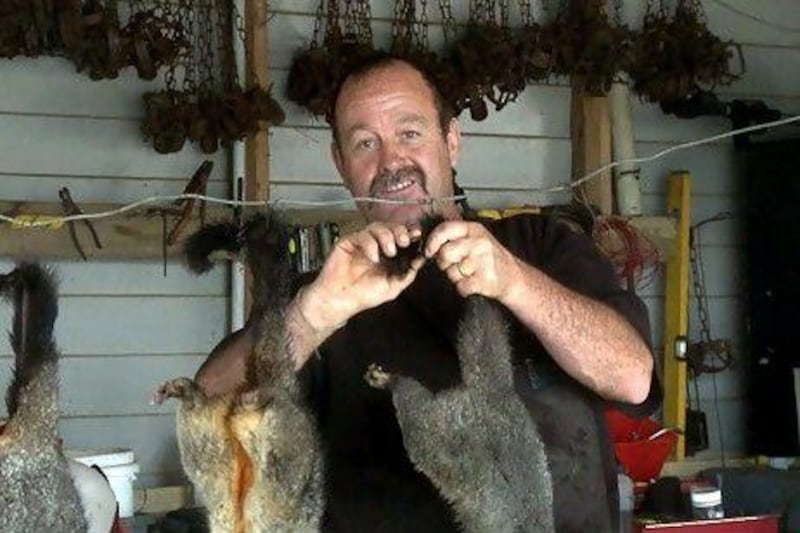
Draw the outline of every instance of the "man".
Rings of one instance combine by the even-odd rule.
[[[461,138],[459,126],[426,73],[404,61],[385,57],[368,62],[348,76],[338,92],[332,115],[333,141],[331,149],[335,165],[369,223],[366,229],[340,239],[316,278],[298,292],[287,313],[296,368],[309,376],[312,397],[326,451],[326,531],[456,531],[449,508],[424,476],[415,471],[405,453],[388,392],[371,389],[362,379],[367,366],[375,361],[388,370],[414,377],[434,391],[458,384],[460,374],[453,343],[463,297],[476,293],[499,301],[509,314],[518,392],[538,424],[547,448],[553,478],[556,522],[558,531],[611,531],[616,525],[617,494],[613,458],[602,418],[603,400],[615,402],[629,412],[650,413],[658,404],[646,312],[638,299],[618,288],[611,268],[586,238],[545,217],[524,216],[486,224],[466,220],[452,198]],[[433,213],[445,218],[425,242],[424,254],[404,277],[388,277],[380,261],[381,255],[392,257],[418,237],[420,219]],[[208,390],[227,388],[240,377],[219,378],[223,366],[231,377],[233,365],[208,363],[197,376]],[[246,334],[237,342],[247,346]]]

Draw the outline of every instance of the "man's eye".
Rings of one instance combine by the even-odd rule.
[[[355,148],[358,150],[366,150],[370,149],[374,147],[375,143],[373,139],[364,139],[357,141],[355,144]]]
[[[402,132],[402,134],[403,138],[408,139],[414,139],[420,136],[419,132],[415,130],[406,130]]]

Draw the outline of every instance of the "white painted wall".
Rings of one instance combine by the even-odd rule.
[[[143,484],[160,484],[183,479],[174,436],[173,407],[149,406],[150,394],[165,377],[192,375],[209,350],[228,330],[228,282],[224,267],[200,278],[190,275],[180,264],[171,261],[165,278],[160,262],[82,262],[76,253],[75,260],[53,263],[61,281],[60,312],[55,331],[62,356],[61,430],[67,447],[84,448],[131,447],[142,469],[141,480]],[[128,202],[156,194],[177,194],[206,156],[190,146],[178,154],[158,155],[142,137],[138,124],[142,114],[141,93],[158,88],[158,82],[141,82],[131,70],[115,81],[94,82],[75,72],[72,63],[57,58],[17,59],[0,63],[0,199],[58,202],[58,188],[69,186],[76,201]],[[226,155],[221,151],[210,158],[215,162],[209,189],[212,195],[226,196]],[[3,390],[9,381],[13,362],[6,335],[0,334],[0,386]],[[0,331],[9,331],[12,310],[4,304],[0,308]],[[77,232],[85,248],[90,246],[89,235],[80,225]],[[12,269],[13,258],[0,258],[0,271]],[[0,417],[5,416],[5,405],[0,408]],[[21,230],[17,238],[24,239],[26,234]]]
[[[143,469],[143,484],[169,483],[180,477],[171,407],[149,406],[149,394],[164,377],[191,375],[209,350],[228,328],[226,272],[222,269],[197,279],[173,263],[165,279],[158,262],[116,263],[71,261],[54,264],[62,279],[61,312],[56,331],[63,354],[62,431],[69,447],[132,446]],[[139,133],[140,94],[158,83],[142,82],[130,71],[114,81],[94,82],[75,72],[71,64],[58,59],[0,61],[0,200],[56,201],[58,187],[69,186],[79,201],[125,202],[156,194],[176,194],[205,156],[192,147],[170,156],[156,155]],[[561,203],[565,195],[544,195],[525,190],[566,183],[570,174],[569,87],[563,82],[529,88],[514,105],[478,124],[464,118],[465,142],[458,175],[474,206]],[[800,113],[800,32],[782,32],[735,14],[711,0],[704,2],[713,31],[743,43],[748,69],[745,79],[719,91],[724,98],[757,97],[788,113]],[[327,126],[281,98],[287,113],[287,123],[271,131],[273,198],[334,199],[347,197],[328,158],[330,137]],[[693,175],[692,217],[696,220],[735,207],[736,193],[731,143],[721,142],[671,155],[642,169],[645,214],[665,214],[666,177],[670,169],[687,168]],[[742,344],[741,237],[733,220],[708,226],[703,235],[713,336],[729,337]],[[293,51],[310,39],[316,0],[272,0],[270,28],[272,78],[281,97]],[[730,125],[720,118],[685,121],[663,116],[655,105],[633,102],[637,155],[648,155],[675,144],[728,130]],[[743,394],[740,370],[718,375],[726,448],[743,449]],[[726,0],[730,4],[784,25],[800,28],[800,5],[794,0],[753,3],[746,0]],[[663,283],[659,280],[642,293],[651,311],[656,346],[661,346]],[[386,42],[392,7],[388,0],[372,0],[376,42]],[[226,195],[225,156],[219,153],[211,183],[211,194]],[[10,348],[4,338],[0,342],[0,383],[6,383],[11,372]],[[701,384],[715,447],[717,442],[709,382]],[[638,19],[646,2],[625,1],[628,16]],[[6,307],[0,308],[0,328],[8,329],[11,315]],[[692,303],[692,338],[697,338],[696,311]],[[439,42],[438,26],[433,25],[431,41]],[[2,259],[0,269],[10,269],[10,258]],[[457,9],[466,9],[466,2],[452,2]]]

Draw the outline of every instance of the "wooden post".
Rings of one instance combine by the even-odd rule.
[[[664,396],[663,413],[665,426],[671,426],[686,430],[686,362],[676,357],[676,339],[687,336],[688,327],[689,273],[690,193],[691,178],[686,171],[676,171],[669,176],[668,211],[677,221],[677,233],[672,252],[667,262],[666,279],[664,343]],[[681,460],[685,459],[685,437],[680,435],[672,459]]]
[[[269,84],[268,55],[268,22],[267,3],[262,0],[246,0],[245,9],[245,20],[246,84],[251,87],[260,86],[266,90]],[[269,155],[268,132],[266,124],[262,123],[260,129],[255,133],[248,135],[245,142],[245,195],[248,200],[269,200]]]
[[[608,99],[604,96],[599,97],[590,95],[582,89],[583,81],[577,78],[572,80],[571,115],[570,123],[572,146],[572,180],[577,180],[611,162],[612,156],[611,123]],[[612,174],[610,170],[594,178],[578,188],[572,193],[578,201],[585,199],[599,209],[602,214],[611,214],[613,209]]]
[[[269,85],[269,72],[268,23],[267,2],[260,0],[245,0],[245,41],[246,83],[248,87],[260,86],[266,90]],[[245,163],[244,196],[245,200],[268,201],[270,197],[268,129],[266,123],[261,123],[257,132],[248,134],[245,143]],[[248,314],[251,304],[250,291],[245,289],[245,313]],[[245,286],[249,288],[252,284],[252,275],[247,269]]]

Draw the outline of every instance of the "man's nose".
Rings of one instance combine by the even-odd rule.
[[[380,154],[380,161],[379,163],[381,171],[385,171],[392,172],[404,167],[407,163],[407,154],[405,148],[399,143],[391,141],[382,143]]]

